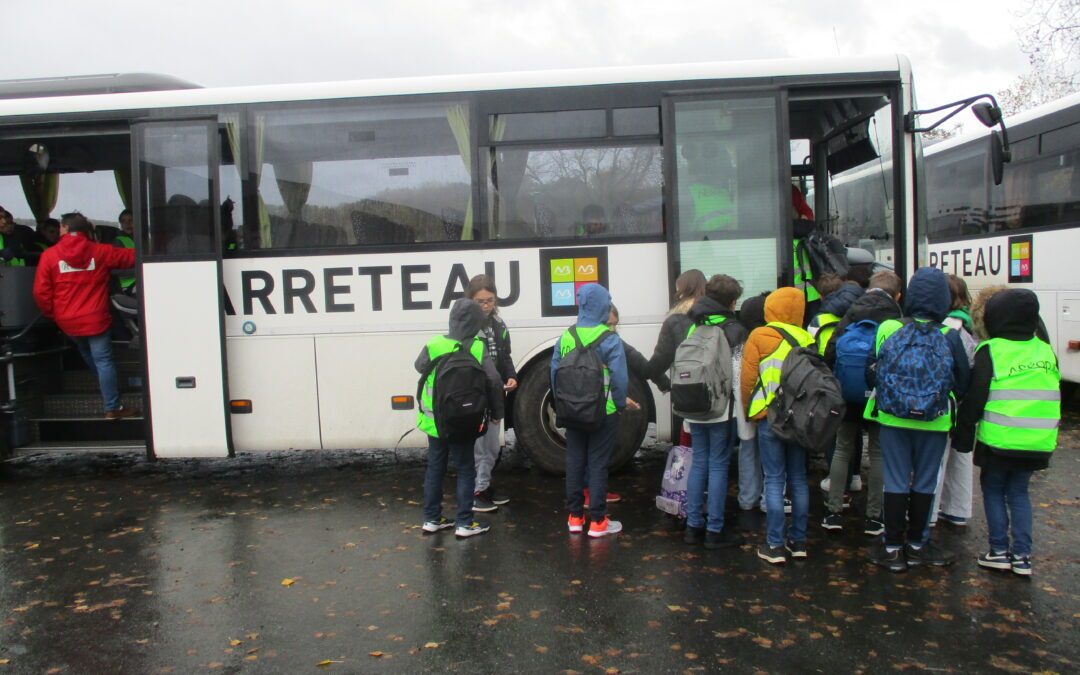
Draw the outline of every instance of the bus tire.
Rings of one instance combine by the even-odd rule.
[[[555,427],[549,380],[547,360],[527,372],[515,397],[514,410],[515,436],[534,465],[551,474],[564,475],[566,454],[563,432]],[[622,414],[616,445],[609,462],[609,470],[616,471],[628,464],[641,446],[646,434],[649,420],[648,399],[644,382],[631,376],[628,389],[629,397],[643,405],[642,410],[634,411],[627,410]]]

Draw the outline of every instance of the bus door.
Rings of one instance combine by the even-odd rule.
[[[149,436],[150,449],[158,457],[231,455],[231,437],[228,423],[224,339],[220,217],[218,177],[220,145],[216,121],[204,120],[140,122],[134,126],[135,196],[140,255],[139,290],[146,353]]]
[[[789,183],[790,168],[786,155],[786,108],[782,92],[772,88],[714,95],[668,96],[665,101],[664,118],[665,175],[675,178],[665,182],[674,193],[666,197],[670,240],[675,275],[690,269],[700,269],[707,277],[721,273],[734,277],[744,285],[743,299],[777,288],[792,259],[789,228],[780,226],[790,224],[790,190],[780,189]]]

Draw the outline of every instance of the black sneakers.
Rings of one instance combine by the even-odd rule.
[[[788,540],[785,547],[793,559],[807,559],[807,550],[805,542],[797,542]]]
[[[870,551],[869,556],[869,560],[875,564],[883,567],[894,573],[906,571],[908,567],[903,548],[897,548],[890,552],[883,543],[877,543]]]
[[[720,532],[707,531],[704,536],[704,547],[707,549],[716,549],[727,548],[737,546],[743,542],[742,537],[734,533],[730,527],[725,526]]]
[[[869,536],[879,536],[883,534],[885,529],[883,522],[873,518],[867,518],[864,525],[864,535]]]
[[[773,547],[764,542],[759,548],[757,552],[758,557],[771,564],[777,565],[786,563],[786,559],[785,548],[781,546]]]
[[[484,491],[474,493],[474,497],[473,510],[477,512],[489,512],[496,511],[498,507],[490,498],[488,495],[488,491]]]
[[[703,543],[705,539],[705,528],[699,527],[694,527],[687,525],[685,529],[683,541],[687,544],[692,545],[699,545]]]
[[[843,518],[841,514],[837,513],[828,513],[823,519],[821,524],[822,528],[828,531],[839,532],[843,530]]]
[[[943,550],[931,541],[927,541],[923,546],[916,548],[909,544],[905,546],[905,553],[908,566],[926,565],[935,566],[946,566],[952,564],[956,558],[953,553]]]

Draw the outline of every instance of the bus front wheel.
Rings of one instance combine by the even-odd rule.
[[[515,397],[514,414],[514,425],[517,442],[523,444],[525,451],[536,466],[551,474],[564,474],[566,457],[565,430],[557,426],[549,382],[548,361],[543,361],[527,373]],[[647,408],[648,400],[645,383],[631,376],[628,388],[629,397],[643,406],[639,411],[625,410],[621,417],[617,442],[609,463],[609,470],[615,471],[623,467],[630,461],[641,446],[647,431],[649,416]]]

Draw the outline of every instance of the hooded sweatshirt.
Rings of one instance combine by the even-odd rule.
[[[627,364],[622,340],[612,338],[603,340],[595,348],[597,354],[610,372],[610,394],[617,410],[621,411],[625,409],[628,383]],[[611,296],[603,286],[593,283],[582,286],[577,292],[578,314],[576,326],[583,328],[594,327],[606,323],[610,315]],[[561,359],[560,351],[556,348],[551,358],[550,375],[552,387],[554,387],[555,372]]]
[[[824,355],[825,360],[830,366],[834,366],[836,358],[835,351],[837,341],[849,326],[862,320],[870,320],[879,324],[890,319],[900,319],[903,315],[901,307],[886,290],[875,288],[867,291],[854,301],[842,317],[840,322],[829,340]],[[854,406],[849,406],[849,411],[855,410]]]
[[[53,319],[64,333],[71,336],[92,336],[102,334],[110,328],[112,322],[110,313],[108,288],[112,270],[133,268],[135,264],[135,251],[93,242],[83,233],[69,233],[41,254],[34,282],[34,299],[45,316]]]
[[[450,310],[449,327],[445,337],[463,343],[463,349],[467,349],[470,340],[476,337],[480,330],[485,318],[483,311],[474,301],[462,298],[455,301]],[[490,408],[489,413],[492,420],[501,420],[504,416],[504,395],[503,382],[485,346],[482,364],[488,379],[488,390],[487,395]],[[426,372],[431,362],[426,344],[413,364],[416,371],[422,374]]]
[[[958,451],[966,451],[974,447],[975,454],[974,463],[980,467],[1009,471],[1030,471],[1047,469],[1050,456],[1015,457],[996,454],[992,448],[981,442],[976,441],[976,426],[981,418],[988,399],[994,368],[990,349],[984,348],[976,352],[969,389],[961,404],[954,436],[954,444]],[[1020,341],[1026,341],[1037,335],[1040,324],[1038,297],[1029,289],[1008,289],[996,294],[985,304],[984,327],[989,337]]]
[[[840,321],[850,308],[865,292],[862,287],[854,283],[845,283],[838,289],[824,298],[820,307],[820,311],[810,322],[808,330],[814,336],[817,343],[822,346],[826,345],[838,326]],[[826,314],[832,316],[826,318]],[[823,348],[820,353],[824,353]]]
[[[745,406],[750,402],[753,389],[759,378],[759,363],[777,349],[783,340],[781,334],[768,325],[754,329],[750,334],[744,346],[740,378],[740,388],[741,400]],[[767,322],[777,322],[798,327],[802,326],[806,304],[805,296],[802,290],[794,287],[787,287],[779,289],[768,295],[764,304],[764,317]],[[764,411],[754,418],[759,420],[765,416]]]
[[[945,274],[939,268],[925,267],[917,270],[910,280],[904,306],[904,314],[917,320],[928,321],[941,324],[948,314],[951,304],[951,295]],[[949,329],[945,334],[946,341],[950,349],[953,360],[953,392],[958,400],[964,396],[969,386],[970,368],[967,355],[960,335],[955,329]],[[867,372],[867,382],[875,387],[876,353],[871,353],[868,359]]]
[[[749,333],[757,328],[765,325],[766,321],[764,314],[764,304],[768,293],[763,293],[746,299],[742,304],[739,311],[739,319]]]

